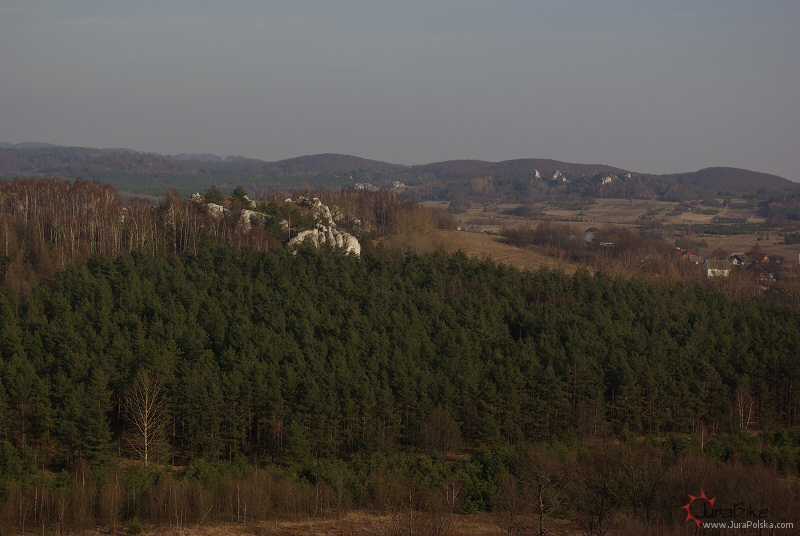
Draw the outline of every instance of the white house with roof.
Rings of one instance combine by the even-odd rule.
[[[727,260],[705,259],[703,266],[703,270],[707,277],[727,277],[730,273],[732,265]]]

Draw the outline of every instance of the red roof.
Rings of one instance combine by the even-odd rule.
[[[745,256],[757,262],[769,262],[769,257],[767,253],[763,251],[757,251],[755,252],[749,251],[745,252]]]

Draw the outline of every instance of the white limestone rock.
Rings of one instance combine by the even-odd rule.
[[[311,199],[301,196],[297,202],[300,206],[315,209],[314,215],[315,223],[327,226],[335,226],[331,210],[326,205],[322,204],[319,198],[311,198]]]
[[[224,217],[226,210],[223,206],[213,203],[207,203],[204,207],[205,211],[213,218],[218,220]]]
[[[342,248],[345,252],[360,256],[361,246],[355,237],[346,232],[336,229],[335,217],[346,220],[346,215],[335,207],[332,210],[321,202],[318,198],[308,198],[302,197],[296,201],[301,206],[314,208],[314,214],[315,224],[313,228],[301,232],[289,241],[288,247],[294,249],[305,240],[309,240],[318,248],[325,243],[335,248]],[[283,220],[280,225],[285,229],[289,224]]]
[[[243,229],[248,230],[253,226],[263,226],[267,217],[263,214],[249,209],[244,209],[239,213],[239,217],[237,222]]]
[[[294,249],[306,240],[310,240],[314,246],[318,248],[324,244],[343,249],[347,253],[351,253],[355,255],[360,256],[361,247],[357,239],[348,233],[339,231],[332,227],[318,224],[314,228],[301,232],[296,236],[290,240],[288,246]]]
[[[330,226],[335,226],[332,214],[328,206],[321,204],[318,198],[314,198],[316,210],[315,216],[315,222],[319,224]]]

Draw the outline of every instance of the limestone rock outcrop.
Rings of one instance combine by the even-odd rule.
[[[346,232],[336,228],[335,219],[361,224],[359,219],[349,217],[336,207],[332,210],[317,198],[301,197],[295,202],[301,207],[311,210],[314,220],[314,227],[302,231],[289,240],[288,247],[293,249],[306,240],[310,240],[317,248],[326,243],[335,248],[340,248],[346,252],[360,256],[361,247],[356,237]],[[231,222],[235,222],[237,226],[246,231],[254,227],[264,227],[272,221],[272,217],[261,212],[245,208],[240,210],[232,210],[215,203],[206,203],[201,194],[197,193],[192,196],[190,200],[198,205],[202,211],[215,220],[225,219]],[[283,230],[287,230],[289,226],[288,220],[282,219],[278,223]],[[253,208],[254,203],[246,198],[249,205]],[[286,202],[291,203],[292,199],[287,197]]]
[[[206,212],[215,219],[219,219],[223,217],[227,211],[223,206],[213,203],[208,203],[203,206]]]
[[[315,224],[313,228],[300,232],[288,242],[288,247],[295,248],[306,240],[310,240],[318,248],[325,243],[336,248],[341,248],[347,253],[352,253],[360,257],[361,246],[357,239],[348,233],[337,229],[334,219],[334,213],[339,214],[335,206],[333,212],[317,198],[310,198],[301,197],[297,202],[300,206],[313,208]]]
[[[263,227],[268,218],[265,214],[251,210],[244,209],[239,212],[238,223],[244,230],[249,230],[253,226]]]
[[[339,231],[334,227],[318,224],[311,229],[303,231],[289,241],[289,248],[296,248],[306,240],[309,240],[318,248],[324,244],[343,249],[347,253],[352,253],[358,256],[360,255],[361,247],[357,239],[348,233]]]

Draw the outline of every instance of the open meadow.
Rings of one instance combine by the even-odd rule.
[[[660,233],[669,245],[686,238],[697,245],[695,253],[704,256],[711,256],[712,252],[722,249],[729,253],[743,253],[757,245],[771,255],[785,258],[787,262],[797,262],[800,254],[800,244],[785,244],[783,234],[775,229],[759,228],[765,221],[746,200],[734,200],[731,205],[712,208],[700,205],[688,205],[670,201],[623,199],[595,199],[593,203],[577,206],[564,207],[548,204],[527,205],[493,202],[473,205],[463,212],[453,215],[461,232],[440,231],[437,237],[448,245],[449,250],[461,249],[470,255],[483,256],[523,268],[535,269],[541,266],[560,268],[572,273],[579,265],[546,254],[541,249],[513,247],[500,235],[504,229],[529,226],[535,227],[544,220],[554,220],[572,227],[576,236],[583,236],[591,229],[627,229],[646,228]],[[739,234],[713,234],[698,226],[712,226],[717,221],[743,223],[750,232]],[[425,202],[426,206],[446,209],[449,204],[440,202]]]

